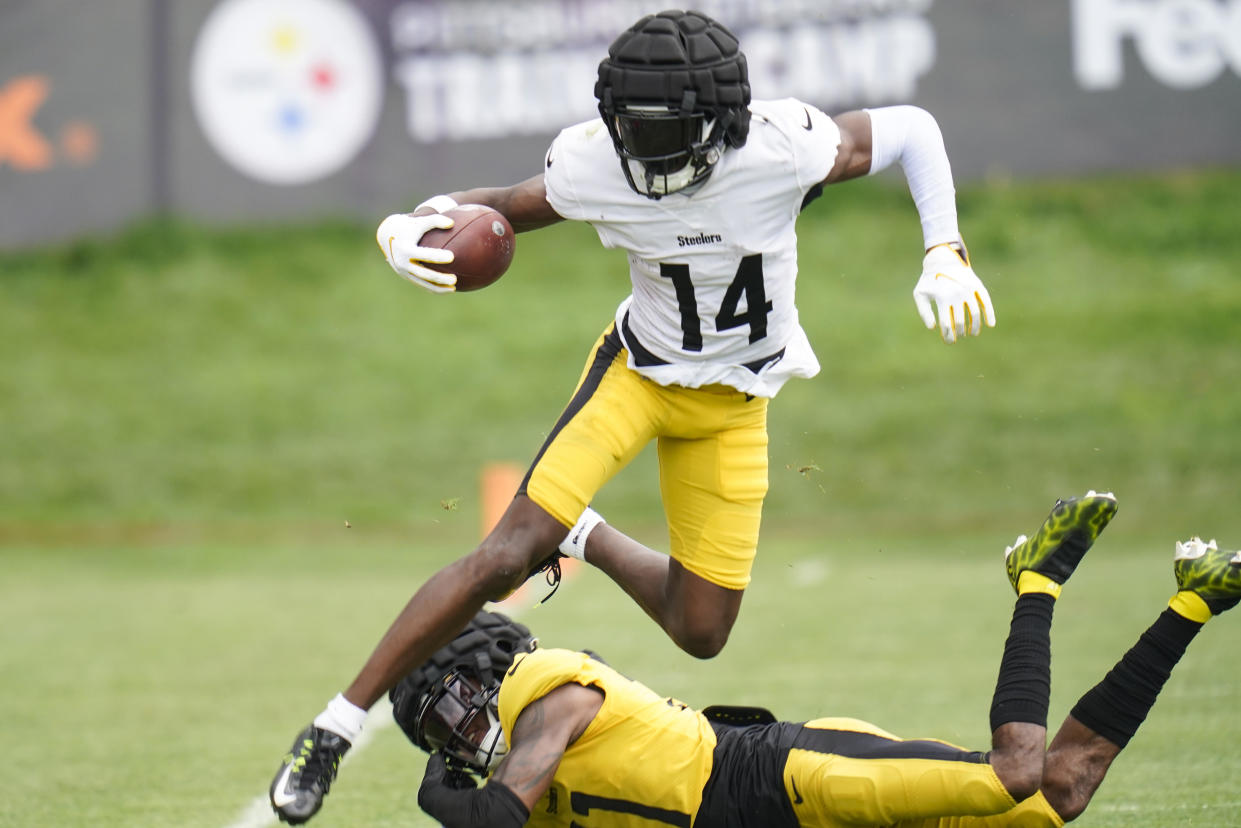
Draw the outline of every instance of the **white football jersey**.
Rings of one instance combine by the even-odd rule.
[[[616,321],[629,353],[629,367],[661,384],[694,387],[720,383],[757,396],[772,397],[790,376],[814,377],[820,366],[799,323],[795,300],[797,268],[796,220],[807,194],[832,170],[841,138],[836,124],[819,109],[791,98],[777,101],[754,101],[748,140],[742,149],[726,149],[709,178],[690,194],[674,193],[655,201],[633,191],[627,182],[607,130],[599,118],[563,130],[550,147],[544,176],[548,202],[561,217],[591,223],[605,247],[627,250],[633,292],[617,308]]]

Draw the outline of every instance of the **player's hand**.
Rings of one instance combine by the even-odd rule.
[[[441,752],[435,752],[429,757],[422,785],[423,788],[445,788],[453,790],[465,790],[477,788],[477,782],[472,774],[457,767],[450,767]]]
[[[983,321],[989,327],[995,327],[995,312],[987,290],[972,269],[967,252],[963,245],[940,244],[930,249],[924,258],[922,273],[913,293],[917,309],[926,327],[930,329],[936,326],[936,317],[932,310],[932,302],[938,314],[938,323],[942,338],[950,344],[967,335],[979,335]]]
[[[450,264],[455,255],[450,251],[437,248],[420,246],[419,242],[427,231],[433,229],[450,229],[454,223],[451,217],[438,213],[432,213],[419,216],[400,213],[388,216],[379,226],[377,233],[377,241],[388,263],[397,274],[411,282],[434,293],[446,293],[455,291],[456,275],[431,269],[427,264]]]
[[[468,820],[464,822],[460,818],[470,813],[468,800],[463,796],[468,792],[472,793],[476,786],[473,777],[467,773],[454,772],[448,768],[443,755],[437,751],[429,757],[425,773],[417,795],[418,804],[427,813],[443,824],[468,824]]]

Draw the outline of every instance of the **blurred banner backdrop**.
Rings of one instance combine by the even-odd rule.
[[[0,0],[0,245],[11,247],[106,231],[145,215],[168,213],[212,222],[247,223],[330,216],[376,219],[442,190],[515,182],[540,171],[547,142],[561,127],[596,115],[592,89],[596,65],[619,30],[665,4],[630,0]],[[1055,174],[1241,163],[1241,0],[1008,0],[703,0],[694,5],[735,29],[748,56],[755,97],[797,96],[830,112],[906,101],[927,107],[942,123],[958,177]]]

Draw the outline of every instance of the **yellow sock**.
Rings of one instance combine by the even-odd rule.
[[[1212,613],[1204,600],[1196,593],[1188,590],[1184,590],[1176,593],[1169,602],[1169,606],[1172,610],[1186,619],[1200,623],[1205,623],[1212,617]]]
[[[1024,570],[1019,576],[1017,590],[1019,595],[1034,593],[1042,593],[1049,594],[1054,598],[1058,598],[1062,589],[1062,585],[1042,574],[1032,570]]]

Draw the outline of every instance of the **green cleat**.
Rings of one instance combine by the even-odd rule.
[[[1203,599],[1213,615],[1217,615],[1237,605],[1241,598],[1241,551],[1235,553],[1219,549],[1215,540],[1204,542],[1197,536],[1183,542],[1175,542],[1174,570],[1179,591],[1192,591]]]
[[[1005,564],[1009,580],[1016,591],[1021,572],[1032,570],[1041,574],[1058,584],[1063,584],[1072,574],[1084,555],[1111,520],[1117,509],[1116,498],[1110,493],[1099,493],[1091,490],[1081,497],[1058,500],[1048,517],[1032,539],[1021,534],[1005,552]]]

